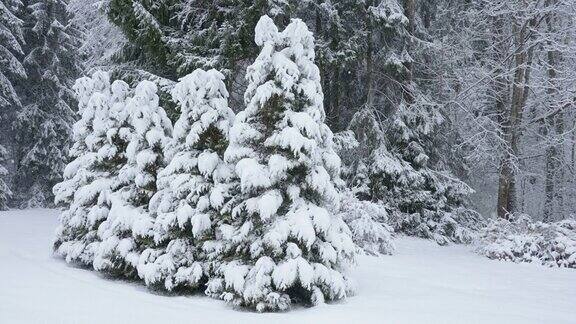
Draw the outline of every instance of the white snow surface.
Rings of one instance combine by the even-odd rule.
[[[33,210],[0,212],[0,323],[191,323],[195,322],[226,323],[470,323],[574,323],[576,319],[576,270],[549,268],[532,264],[519,264],[490,260],[473,253],[471,247],[454,245],[441,247],[430,241],[401,237],[397,239],[395,255],[377,258],[365,256],[358,258],[358,266],[353,272],[358,288],[357,295],[339,303],[323,305],[312,308],[298,308],[286,313],[258,313],[235,310],[221,301],[202,296],[173,296],[153,294],[141,284],[107,279],[95,272],[72,267],[51,255],[51,244],[57,224],[58,211],[37,209]]]

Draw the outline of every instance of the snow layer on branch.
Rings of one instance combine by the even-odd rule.
[[[255,43],[259,46],[263,46],[267,43],[275,43],[279,36],[278,28],[273,21],[269,16],[264,15],[260,19],[257,24],[255,30]]]
[[[394,26],[398,24],[407,25],[409,22],[408,18],[404,15],[404,11],[400,4],[399,4],[397,0],[383,0],[376,6],[371,6],[368,11],[373,15],[375,19],[383,21],[387,26]]]

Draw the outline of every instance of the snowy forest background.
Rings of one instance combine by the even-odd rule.
[[[170,290],[206,284],[206,294],[262,311],[284,309],[300,297],[311,303],[344,297],[349,287],[339,272],[359,249],[370,254],[388,254],[393,252],[393,232],[436,240],[440,244],[472,242],[479,237],[489,243],[482,253],[493,258],[534,261],[556,266],[576,267],[576,183],[576,4],[571,0],[212,0],[0,0],[0,209],[43,207],[64,209],[54,248],[64,259],[123,277],[140,277],[148,286]],[[307,224],[275,221],[293,213],[311,221],[312,231]],[[239,290],[234,271],[256,282]],[[282,274],[297,266],[301,288]],[[280,259],[263,261],[255,256],[268,253]],[[519,244],[513,235],[532,234]],[[263,235],[262,246],[247,245]],[[192,230],[194,240],[186,241],[187,230]],[[245,269],[234,257],[249,261]]]
[[[393,153],[397,144],[390,137],[401,103],[409,103],[423,108],[422,119],[406,126],[416,132],[423,150],[429,156],[428,167],[436,171],[449,171],[476,191],[467,201],[485,217],[500,212],[527,212],[536,219],[557,220],[566,218],[574,212],[574,185],[575,145],[573,108],[575,93],[574,3],[570,1],[555,0],[537,1],[354,1],[120,1],[14,1],[2,0],[2,79],[1,114],[3,181],[1,207],[53,206],[52,186],[61,180],[71,136],[71,126],[78,117],[72,87],[75,79],[97,68],[111,70],[114,76],[132,84],[143,79],[152,79],[166,92],[179,78],[199,67],[219,69],[225,75],[230,94],[230,105],[236,111],[242,109],[245,70],[259,52],[253,38],[254,27],[261,14],[269,14],[279,26],[285,26],[293,16],[303,19],[316,37],[316,60],[321,72],[327,123],[336,134],[352,130],[361,144],[349,164],[351,181],[359,181],[359,169],[370,170],[369,155],[381,144]],[[168,112],[173,105],[168,98],[164,98]]]

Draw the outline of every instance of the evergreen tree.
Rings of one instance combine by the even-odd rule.
[[[107,12],[111,21],[121,28],[129,41],[125,50],[122,60],[136,63],[137,67],[157,75],[174,80],[191,72],[198,68],[209,69],[215,67],[231,79],[228,86],[232,85],[233,76],[242,68],[240,63],[254,58],[257,54],[257,49],[252,42],[254,36],[253,27],[261,15],[267,13],[277,16],[286,16],[288,2],[281,0],[218,0],[209,2],[194,0],[187,1],[109,0]]]
[[[107,13],[108,9],[108,1],[98,0],[68,0],[68,10],[74,14],[72,21],[78,28],[81,34],[81,45],[79,49],[82,57],[83,64],[87,70],[97,68],[108,70],[113,70],[121,67],[119,63],[116,59],[126,45],[127,40],[118,27],[109,21]]]
[[[23,108],[18,111],[15,122],[17,151],[16,156],[16,172],[14,176],[15,200],[20,207],[51,206],[53,199],[52,188],[61,178],[72,130],[71,126],[74,121],[74,94],[69,90],[79,71],[77,52],[78,41],[73,25],[69,25],[69,15],[64,1],[36,0],[27,4],[25,20],[27,26],[25,38],[26,42],[24,64],[28,78],[26,83],[20,88],[21,98],[26,98],[23,102]]]
[[[236,305],[243,305],[260,311],[286,309],[292,301],[308,304],[316,304],[346,297],[348,288],[342,270],[348,260],[354,257],[355,246],[352,242],[349,229],[335,213],[339,203],[339,195],[334,183],[339,182],[340,159],[333,149],[333,134],[324,123],[323,97],[319,71],[314,62],[314,37],[301,20],[293,20],[281,34],[270,18],[264,15],[256,26],[255,41],[262,49],[257,59],[247,70],[249,85],[245,95],[246,109],[238,114],[230,135],[230,145],[225,154],[226,160],[234,165],[239,179],[239,191],[230,211],[226,213],[217,231],[224,242],[214,251],[222,262],[217,275],[209,282],[207,293],[221,298]]]
[[[358,30],[358,37],[362,37],[360,51],[366,55],[365,64],[366,103],[351,119],[348,127],[356,134],[360,144],[350,153],[346,161],[348,172],[347,180],[358,198],[362,200],[385,203],[388,209],[389,220],[397,231],[433,239],[442,244],[452,241],[466,242],[471,239],[470,227],[478,215],[465,207],[465,199],[473,191],[443,167],[449,159],[438,142],[439,132],[446,129],[446,121],[434,99],[426,93],[434,86],[416,78],[427,80],[427,67],[413,65],[416,57],[422,61],[429,61],[430,49],[426,42],[429,37],[424,23],[417,14],[421,8],[416,8],[413,1],[390,1],[367,1],[366,6],[350,1],[343,12],[353,13],[364,10],[362,25]],[[376,75],[383,75],[388,82],[377,82]]]
[[[8,151],[4,145],[11,144],[12,134],[10,131],[16,111],[21,107],[21,101],[19,95],[16,90],[16,81],[26,78],[25,70],[22,64],[23,49],[22,48],[24,42],[23,29],[23,22],[18,16],[22,8],[22,2],[15,0],[8,0],[0,3],[0,123],[3,127],[0,130],[0,175],[0,210],[6,209],[8,205],[8,200],[12,193],[8,185],[9,182],[7,169],[9,160]]]
[[[123,150],[116,147],[116,134],[123,118],[121,114],[111,114],[118,106],[123,107],[128,88],[123,81],[115,81],[111,87],[108,73],[99,71],[93,74],[92,78],[84,77],[77,80],[74,86],[78,101],[80,120],[74,124],[73,145],[70,151],[70,156],[73,160],[64,169],[64,181],[54,186],[55,203],[65,209],[60,218],[60,225],[57,231],[54,246],[55,252],[70,262],[91,266],[94,259],[94,254],[100,240],[97,234],[98,227],[107,216],[109,211],[109,195],[116,185],[114,176],[117,172],[118,165],[122,165]]]
[[[315,4],[314,8],[306,7],[296,13],[298,17],[307,18],[315,27],[315,32],[318,38],[316,46],[318,63],[321,68],[323,86],[326,95],[325,102],[328,123],[334,131],[340,131],[346,128],[354,113],[367,104],[371,108],[377,107],[380,112],[387,113],[392,110],[390,100],[396,99],[401,92],[398,88],[398,84],[389,80],[396,80],[405,69],[405,64],[412,60],[406,53],[406,46],[410,40],[407,34],[406,27],[408,20],[403,12],[402,5],[403,1],[391,0],[325,0],[327,1],[309,2]],[[310,12],[316,13],[311,16]]]
[[[340,211],[341,216],[351,230],[354,243],[365,253],[370,255],[391,254],[395,249],[392,240],[393,228],[389,225],[388,208],[382,201],[371,201],[369,174],[365,159],[359,158],[366,155],[366,151],[370,151],[375,144],[373,139],[382,139],[379,125],[370,111],[364,109],[362,113],[355,114],[355,118],[351,124],[357,126],[358,140],[351,130],[335,134],[335,146],[339,155],[344,163],[342,174],[347,181],[347,188],[342,188],[342,201]]]
[[[373,151],[370,157],[369,183],[371,198],[385,201],[391,210],[391,222],[397,231],[412,235],[433,239],[441,245],[449,242],[468,243],[472,238],[472,230],[480,223],[477,213],[465,207],[466,199],[473,191],[470,187],[445,170],[435,170],[430,162],[430,149],[437,130],[443,120],[434,104],[420,101],[409,106],[401,105],[395,115],[387,132],[387,141]]]
[[[205,279],[210,271],[203,248],[204,242],[215,241],[213,225],[219,218],[219,211],[226,198],[226,180],[230,178],[232,171],[223,161],[223,153],[227,146],[229,128],[234,116],[228,105],[228,94],[224,82],[224,76],[216,70],[205,71],[197,70],[180,80],[171,93],[180,108],[181,114],[174,126],[173,137],[169,146],[167,156],[170,162],[158,177],[158,191],[150,201],[150,210],[155,219],[154,238],[155,246],[145,251],[141,260],[138,270],[148,285],[161,286],[165,289],[172,290],[178,287],[194,288]]]
[[[172,125],[165,112],[159,105],[159,98],[157,94],[157,86],[149,81],[142,81],[135,89],[134,97],[129,100],[126,108],[129,113],[129,123],[133,128],[133,132],[125,137],[128,139],[126,149],[126,164],[120,168],[115,179],[119,182],[110,198],[111,204],[109,215],[98,228],[98,236],[103,240],[96,253],[94,266],[97,270],[120,276],[132,277],[136,275],[136,267],[141,253],[152,235],[152,221],[148,212],[148,203],[157,190],[156,184],[157,176],[164,164],[164,150],[168,139],[171,134]]]

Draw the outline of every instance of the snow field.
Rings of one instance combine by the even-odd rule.
[[[401,237],[395,240],[396,255],[380,257],[359,257],[358,266],[352,273],[358,287],[358,294],[342,302],[307,309],[299,308],[287,313],[258,313],[234,310],[223,302],[203,296],[173,296],[156,294],[146,289],[143,284],[112,280],[103,277],[96,272],[72,267],[52,256],[50,249],[57,223],[57,210],[33,210],[0,212],[0,323],[212,323],[332,323],[523,323],[574,323],[576,319],[576,271],[569,269],[549,268],[532,264],[518,264],[490,260],[472,252],[471,247],[454,245],[441,247],[430,241]]]

